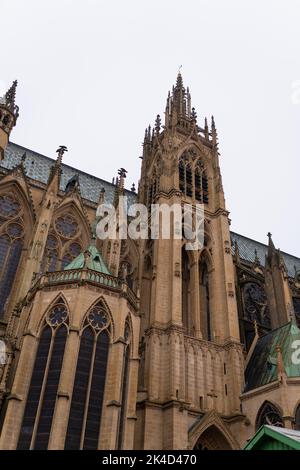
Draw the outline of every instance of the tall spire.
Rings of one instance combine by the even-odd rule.
[[[194,122],[195,120],[196,110],[192,111],[191,102],[191,96],[189,90],[189,88],[185,89],[181,72],[179,69],[176,80],[176,85],[172,89],[172,93],[169,92],[168,95],[165,112],[165,126],[167,127],[171,124],[177,124],[178,120],[182,118]]]

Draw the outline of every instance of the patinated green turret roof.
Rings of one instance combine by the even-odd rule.
[[[83,252],[78,255],[73,261],[64,268],[64,270],[70,270],[87,268],[101,273],[107,274],[111,274],[108,269],[100,253],[97,249],[95,245],[90,244],[88,248]],[[85,264],[85,259],[86,261],[86,267]]]
[[[300,346],[295,341],[300,340],[300,330],[293,321],[259,338],[247,366],[245,373],[245,386],[244,393],[277,380],[278,376],[278,354],[277,350],[279,347],[282,355],[282,360],[284,371],[287,377],[300,377],[300,364],[298,360],[300,356],[296,351]]]

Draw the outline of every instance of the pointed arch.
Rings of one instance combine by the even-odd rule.
[[[69,319],[69,323],[72,324],[72,316],[67,299],[66,298],[64,293],[65,292],[59,291],[52,300],[51,300],[44,313],[40,318],[37,324],[36,329],[37,336],[40,336],[41,332],[42,329],[46,321],[46,319],[49,313],[54,306],[58,304],[64,304],[67,311],[68,319]],[[28,320],[29,322],[29,317]]]
[[[58,302],[54,303],[47,313],[40,333],[36,355],[31,377],[17,448],[20,449],[47,449],[50,436],[52,422],[56,401],[66,341],[68,334],[68,311],[60,296]]]
[[[100,434],[103,400],[105,387],[109,348],[111,341],[111,317],[109,309],[103,297],[93,302],[84,318],[80,339],[80,345],[77,360],[72,397],[65,443],[65,449],[78,449],[97,450],[98,444]]]
[[[234,450],[239,449],[239,445],[235,438],[232,435],[220,416],[216,411],[211,411],[204,416],[201,421],[192,425],[189,431],[189,448],[197,450]]]
[[[48,236],[43,260],[41,266],[42,271],[50,271],[63,270],[67,264],[77,257],[88,244],[90,237],[90,228],[83,209],[72,199],[64,202],[57,208],[54,214]]]
[[[29,248],[33,229],[34,219],[34,213],[33,208],[21,185],[16,180],[8,180],[0,185],[0,318],[4,316],[11,294],[16,290],[13,286],[15,279],[25,260],[24,255],[24,248]]]
[[[269,425],[273,425],[281,427],[284,427],[283,416],[281,408],[276,404],[266,399],[260,407],[257,414],[256,419],[256,430],[258,430],[261,426],[265,424]]]
[[[206,158],[202,159],[202,149],[196,146],[186,145],[180,152],[178,159],[178,174],[179,188],[186,197],[192,198],[201,203],[208,204],[209,200],[208,173],[207,171]]]
[[[87,309],[86,314],[82,317],[80,329],[82,331],[88,315],[90,311],[94,308],[98,306],[103,309],[108,317],[108,323],[110,327],[110,335],[113,342],[115,328],[113,316],[110,308],[105,298],[101,295],[92,302]]]
[[[215,425],[212,425],[206,429],[199,438],[195,445],[192,449],[199,450],[231,450],[231,446],[224,434],[220,431],[219,427]]]

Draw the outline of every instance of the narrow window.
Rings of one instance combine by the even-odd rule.
[[[83,332],[81,338],[76,370],[65,445],[65,449],[83,449],[96,450],[98,446],[100,432],[103,400],[105,386],[109,344],[109,318],[101,301],[90,310],[85,321]]]
[[[67,334],[67,310],[61,298],[54,306],[47,315],[46,324],[43,329],[40,338],[30,384],[17,448],[20,449],[47,449],[49,440],[56,399]]]

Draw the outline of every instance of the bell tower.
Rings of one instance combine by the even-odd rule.
[[[217,132],[213,116],[209,127],[206,117],[202,128],[198,125],[196,111],[192,106],[189,88],[184,87],[181,73],[178,73],[176,84],[168,95],[163,126],[159,114],[152,131],[150,126],[146,129],[143,147],[142,165],[139,189],[139,201],[150,208],[151,204],[168,207],[171,219],[169,238],[165,238],[160,227],[157,238],[145,240],[141,243],[141,258],[143,264],[140,271],[142,327],[141,334],[140,401],[138,407],[137,448],[157,448],[183,449],[189,446],[188,429],[195,417],[212,410],[220,414],[232,417],[239,414],[239,396],[243,381],[243,361],[239,335],[234,268],[232,257],[228,213],[226,209],[219,160]],[[188,241],[184,232],[181,238],[182,227],[174,224],[174,206],[183,210],[184,204],[201,207],[204,215],[204,233],[202,246],[195,249],[187,249]],[[139,434],[139,423],[145,431]],[[164,220],[160,213],[159,222]]]
[[[0,100],[0,160],[4,159],[4,151],[8,143],[10,134],[13,128],[16,124],[19,114],[19,107],[15,103],[16,89],[17,85],[17,81],[15,80],[12,85],[6,93]]]

